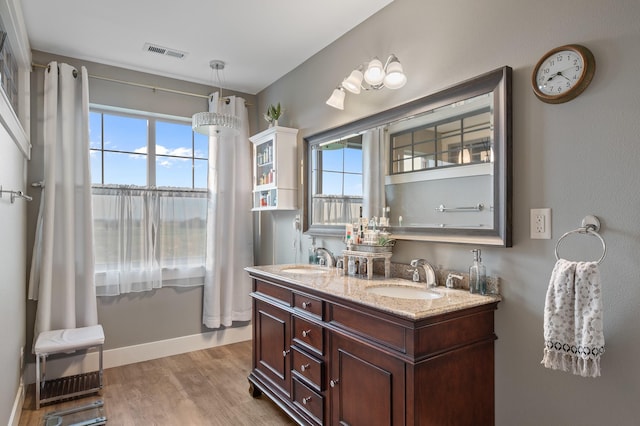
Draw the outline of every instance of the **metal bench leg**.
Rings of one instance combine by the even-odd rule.
[[[46,354],[36,354],[36,410],[40,409],[41,395],[41,391],[45,385],[46,377]],[[41,365],[41,361],[42,363],[42,368]]]
[[[100,345],[99,348],[99,386],[102,391],[103,385],[103,345]]]

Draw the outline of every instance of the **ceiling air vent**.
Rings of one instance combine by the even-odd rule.
[[[153,44],[149,43],[145,43],[143,50],[147,52],[172,57],[179,59],[183,59],[187,54],[187,52],[183,52],[175,49],[172,49]]]

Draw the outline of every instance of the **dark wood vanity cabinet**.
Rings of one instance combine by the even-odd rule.
[[[291,356],[290,343],[290,335],[291,319],[289,313],[268,303],[256,301],[254,305],[254,351],[255,361],[253,367],[275,386],[276,391],[286,397],[290,396],[291,386],[291,375],[290,360]]]
[[[263,277],[253,273],[253,364],[249,379],[253,396],[265,393],[297,422],[304,425],[492,425],[494,421],[494,341],[493,316],[497,302],[414,320],[270,277]]]
[[[331,351],[330,357],[331,379],[331,424],[338,425],[406,425],[404,404],[405,396],[405,366],[403,361],[375,350],[357,340],[345,337],[337,333],[331,333]]]

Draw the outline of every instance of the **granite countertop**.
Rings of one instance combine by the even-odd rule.
[[[352,301],[413,320],[417,320],[458,310],[497,302],[501,300],[500,295],[483,295],[471,294],[468,290],[456,289],[451,289],[440,286],[427,290],[442,296],[434,299],[409,299],[377,295],[367,291],[368,288],[384,286],[400,286],[424,289],[425,283],[418,284],[411,281],[399,278],[385,278],[381,276],[375,276],[370,280],[365,277],[342,275],[339,269],[335,268],[307,265],[289,265],[276,265],[256,266],[244,268],[248,272],[285,281],[323,293]]]

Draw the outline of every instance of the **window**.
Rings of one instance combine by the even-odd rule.
[[[92,184],[129,185],[158,187],[206,188],[207,182],[208,137],[192,131],[190,121],[171,120],[152,116],[124,114],[96,110],[90,111],[90,139]]]
[[[362,136],[358,135],[342,139],[313,145],[311,149],[311,176],[314,224],[341,224],[350,223],[359,216],[359,210],[362,205],[363,187]]]
[[[181,286],[203,285],[204,278],[206,242],[208,137],[193,132],[189,121],[141,114],[128,114],[92,109],[90,113],[90,155],[93,189],[94,230],[96,291],[99,296],[112,296],[130,292],[146,291],[168,285]]]
[[[5,28],[0,19],[0,84],[13,109],[17,114],[18,110],[18,65],[16,61],[12,47],[9,42],[6,28]]]
[[[461,115],[441,121],[391,134],[391,168],[392,174],[404,173],[428,169],[488,162],[492,161],[491,131],[491,113],[488,107],[468,114]]]

